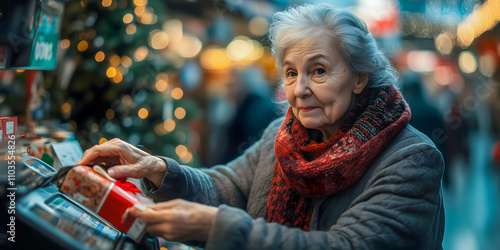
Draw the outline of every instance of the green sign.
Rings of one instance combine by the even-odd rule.
[[[40,69],[51,69],[55,68],[56,64],[57,51],[58,39],[59,34],[41,34],[39,33],[36,37],[33,47],[30,62],[30,67]]]
[[[25,68],[45,70],[49,69],[54,69],[56,66],[57,53],[60,25],[59,21],[62,16],[63,6],[60,2],[53,0],[42,1],[41,12],[38,19],[38,26],[32,48],[29,66]]]

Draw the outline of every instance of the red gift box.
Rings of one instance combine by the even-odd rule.
[[[120,186],[125,183],[114,182],[108,179],[96,172],[90,167],[84,166],[75,166],[68,173],[60,187],[60,191],[76,200],[91,210],[116,227],[120,231],[132,237],[135,241],[139,242],[145,231],[146,225],[144,221],[129,214],[128,209],[138,203],[146,203],[153,204],[150,199],[140,193],[134,193],[123,190]],[[124,185],[132,185],[137,190],[133,184],[129,182]]]
[[[2,132],[0,136],[4,139],[7,139],[9,135],[17,135],[17,117],[15,116],[13,117],[0,117],[0,130],[2,130]]]

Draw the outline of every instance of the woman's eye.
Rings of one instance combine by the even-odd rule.
[[[325,69],[321,68],[317,68],[319,69],[316,69],[316,74],[321,75],[325,73],[326,72]]]
[[[290,71],[286,74],[290,77],[294,77],[298,75],[294,72],[292,71]]]

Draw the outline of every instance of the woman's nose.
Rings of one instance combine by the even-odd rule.
[[[294,92],[295,96],[296,96],[300,98],[304,98],[308,96],[312,93],[309,87],[310,83],[310,79],[306,76],[308,75],[299,75],[298,79],[296,80],[298,81],[295,87]]]

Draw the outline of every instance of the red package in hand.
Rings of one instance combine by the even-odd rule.
[[[106,172],[99,167],[95,171],[93,168],[85,166],[75,166],[68,173],[59,189],[63,193],[73,198],[94,212],[113,225],[120,231],[132,237],[135,241],[139,242],[145,231],[145,222],[138,218],[134,217],[128,213],[129,208],[139,203],[153,204],[152,200],[144,195],[131,183],[124,180],[119,180],[115,182],[113,178],[107,176]],[[123,188],[130,190],[126,192]]]

